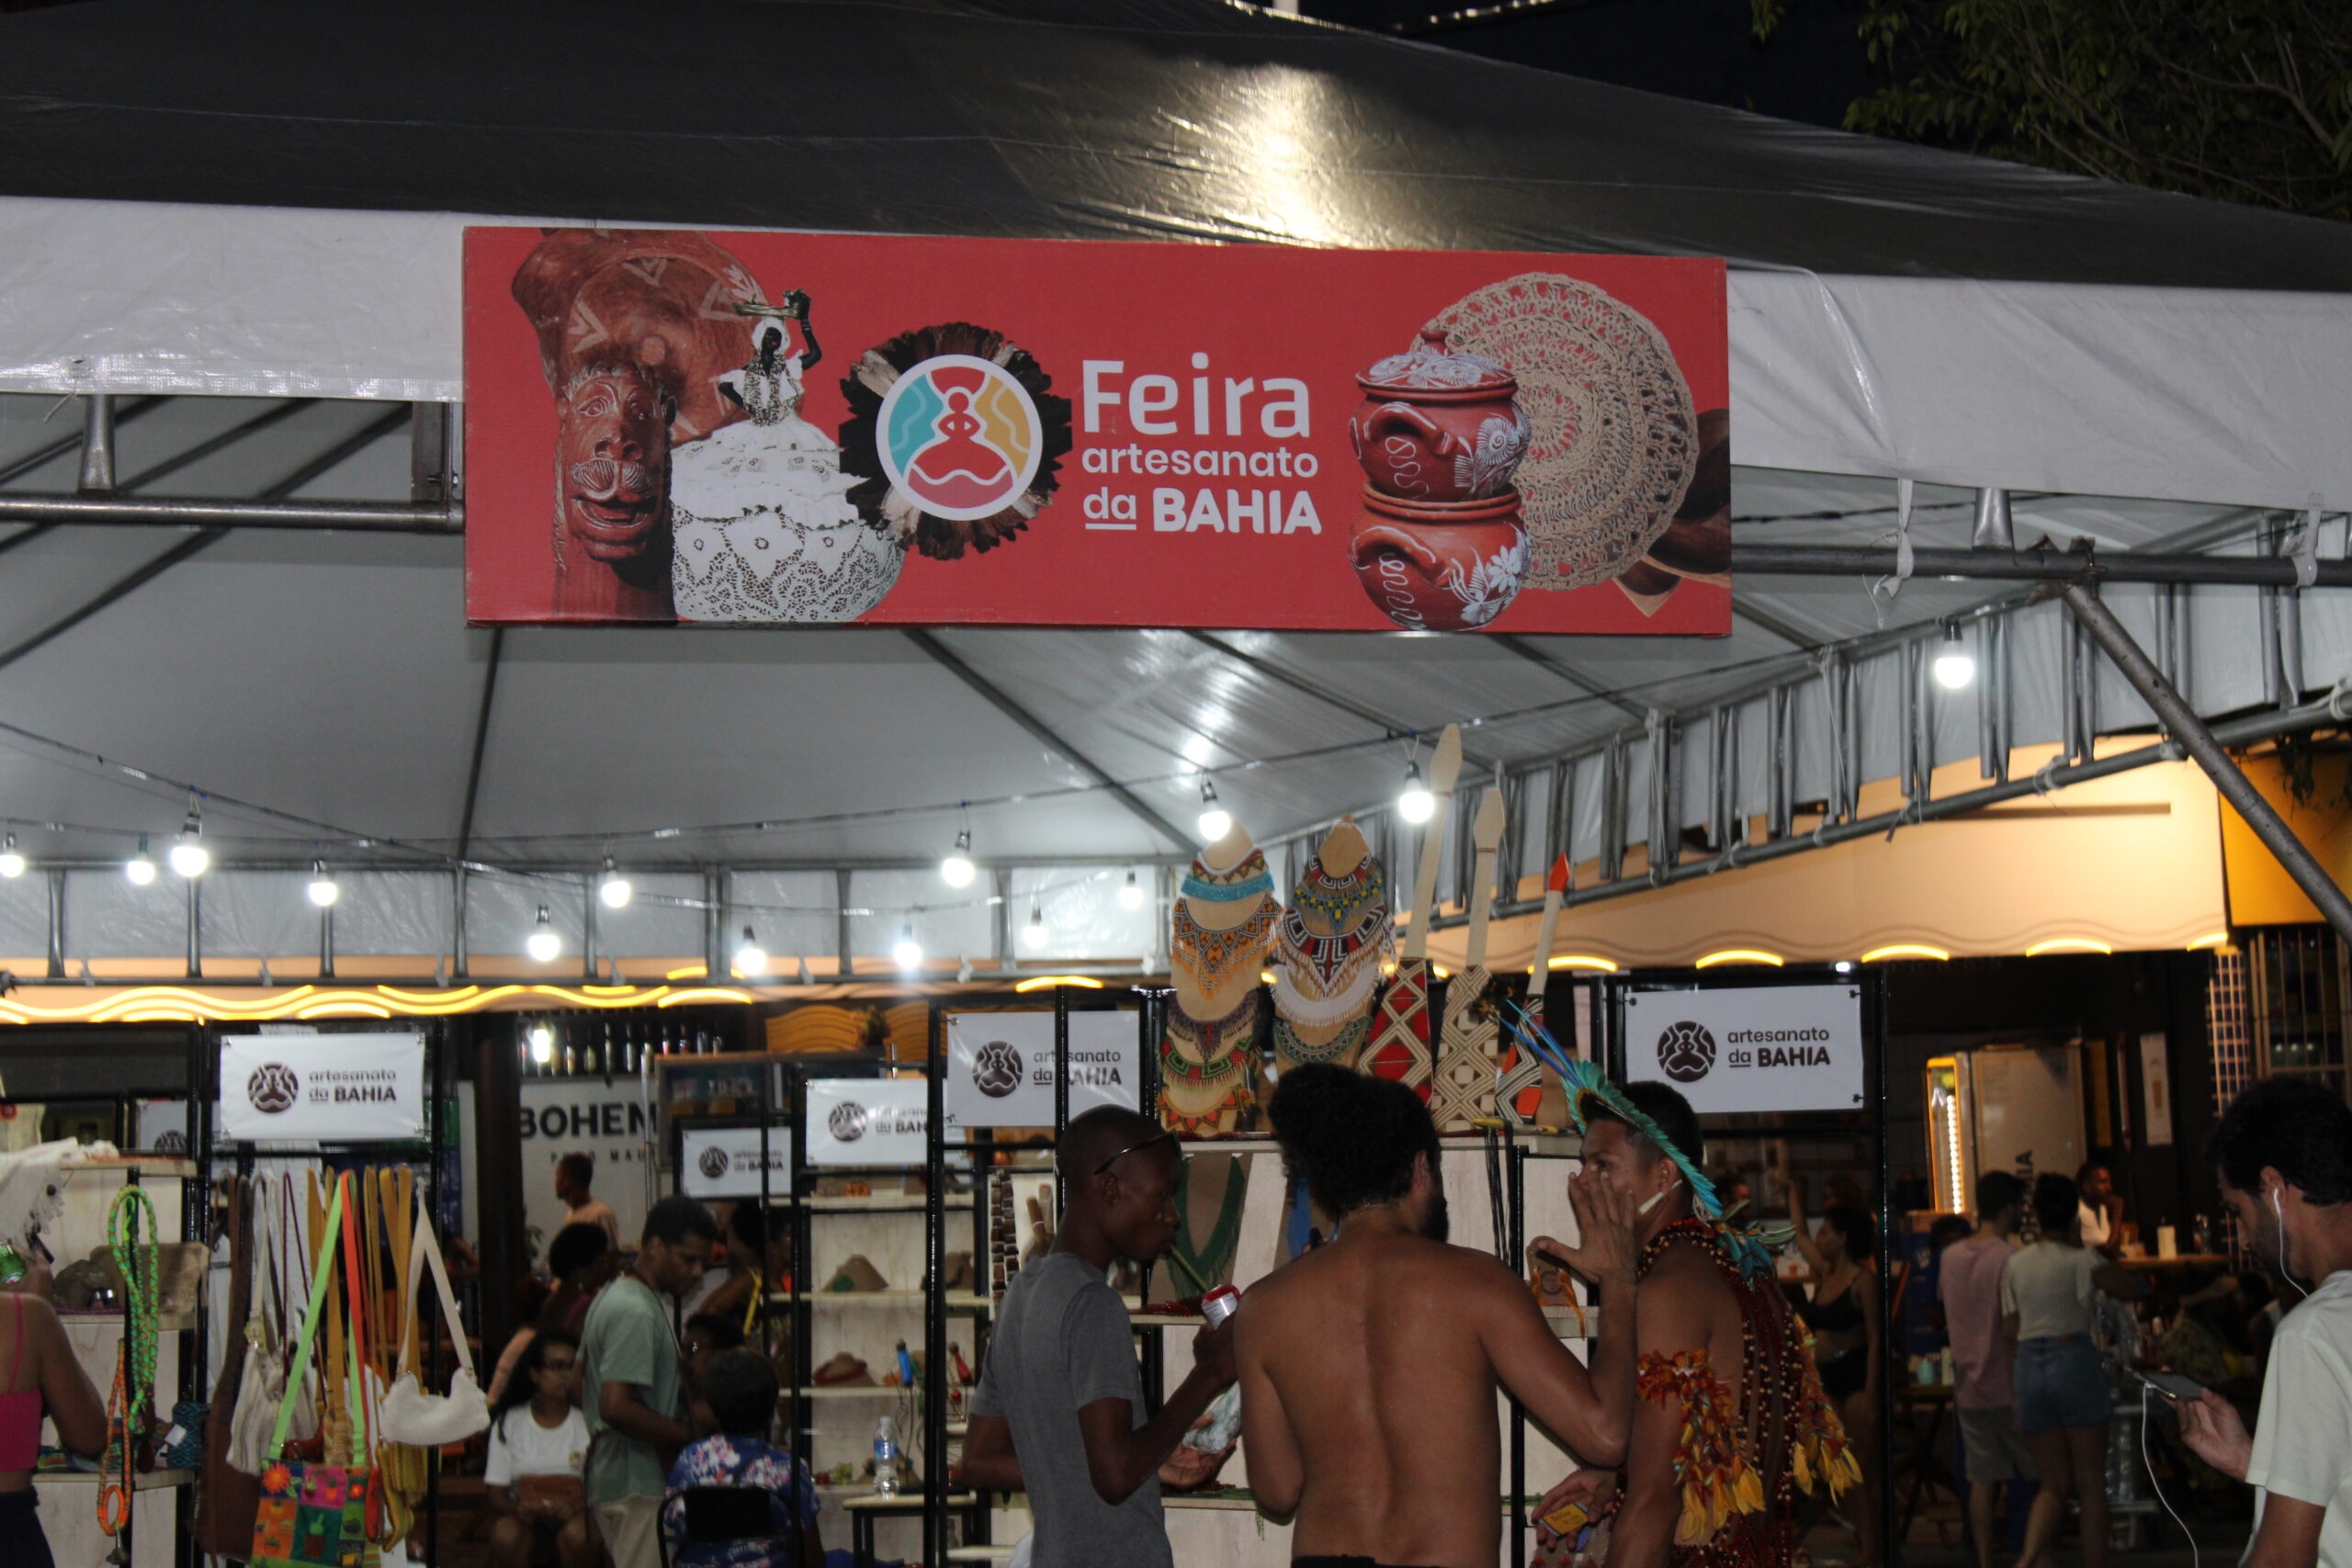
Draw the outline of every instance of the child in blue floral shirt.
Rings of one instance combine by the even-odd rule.
[[[826,1561],[818,1529],[819,1499],[807,1466],[766,1441],[775,1417],[779,1390],[774,1369],[764,1356],[739,1348],[712,1359],[705,1377],[705,1397],[717,1431],[684,1449],[670,1474],[662,1522],[676,1568],[784,1568],[794,1562],[785,1539],[688,1545],[682,1492],[698,1486],[732,1486],[767,1491],[771,1528],[775,1538],[799,1537],[798,1564],[815,1568]]]

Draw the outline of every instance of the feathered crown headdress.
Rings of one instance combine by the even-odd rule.
[[[1690,1187],[1693,1213],[1715,1225],[1743,1272],[1751,1275],[1771,1269],[1773,1256],[1793,1235],[1786,1226],[1771,1232],[1726,1215],[1715,1184],[1653,1120],[1632,1102],[1594,1061],[1569,1056],[1539,1021],[1533,1021],[1524,1010],[1513,1006],[1510,1028],[1520,1044],[1544,1061],[1559,1075],[1566,1090],[1569,1116],[1579,1134],[1588,1134],[1594,1102],[1671,1158]]]

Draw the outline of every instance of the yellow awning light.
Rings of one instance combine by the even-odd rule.
[[[673,981],[707,977],[707,965],[703,964],[695,964],[670,971],[665,975],[665,979]]]
[[[366,1001],[351,998],[330,998],[314,1003],[299,1010],[296,1016],[303,1020],[339,1017],[369,1017],[389,1020],[392,1015],[388,1010]]]
[[[1435,978],[1442,980],[1450,978],[1450,972],[1442,966],[1431,965]]]
[[[2086,953],[2112,954],[2113,949],[2111,945],[2096,938],[2053,938],[2035,944],[2027,949],[2026,956],[2030,957],[2054,953]]]
[[[1018,994],[1065,987],[1098,990],[1103,989],[1103,982],[1089,976],[1070,975],[1037,976],[1019,982],[1013,988]]]
[[[2200,936],[2188,944],[2188,951],[2197,951],[2225,946],[2229,941],[2229,932],[2225,930]]]
[[[1704,969],[1725,964],[1754,964],[1776,967],[1783,966],[1784,961],[1781,956],[1763,950],[1741,949],[1727,949],[1707,954],[1697,961],[1695,967]]]
[[[1275,975],[1270,970],[1261,970],[1260,979],[1261,984],[1271,986],[1275,983]]]
[[[1861,962],[1866,963],[1909,959],[1949,961],[1951,955],[1949,952],[1925,943],[1894,943],[1877,948],[1862,953]]]
[[[702,987],[679,990],[661,998],[655,1005],[664,1009],[673,1006],[719,1002],[747,1003],[754,999],[748,992],[726,987]]]
[[[1550,970],[1594,970],[1611,973],[1617,973],[1620,966],[1613,961],[1601,956],[1580,954],[1554,955],[1547,964]]]

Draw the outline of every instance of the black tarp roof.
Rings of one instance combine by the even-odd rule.
[[[607,0],[106,1],[0,17],[0,194],[915,232],[1286,241],[1354,245],[1725,254],[1739,263],[1843,273],[2327,291],[2352,290],[2352,227],[2175,197],[1776,121],[1204,0],[696,0],[659,6]]]

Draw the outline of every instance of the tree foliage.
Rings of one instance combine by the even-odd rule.
[[[1889,74],[1891,85],[1854,103],[1847,116],[1849,129],[2147,186],[2337,219],[2352,218],[2352,0],[1866,0],[1860,33],[1874,66]],[[1783,0],[1751,0],[1758,36],[1770,35]]]

